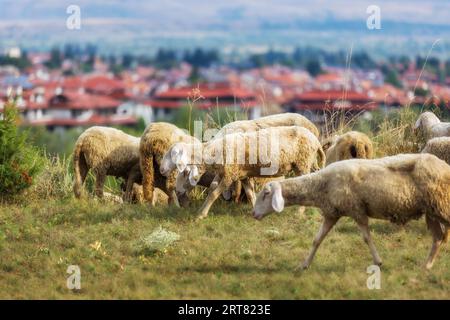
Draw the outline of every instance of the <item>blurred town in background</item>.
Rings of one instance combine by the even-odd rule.
[[[162,42],[128,41],[121,38],[118,45],[126,43],[123,50],[114,50],[100,41],[96,42],[81,41],[90,37],[85,32],[101,34],[102,26],[95,28],[98,24],[89,24],[83,30],[85,36],[75,42],[60,38],[50,42],[51,30],[36,27],[34,34],[32,25],[20,25],[19,17],[26,13],[8,12],[15,19],[0,25],[0,34],[3,38],[0,45],[0,113],[8,99],[15,99],[21,114],[21,125],[33,131],[33,136],[51,151],[60,151],[66,144],[64,138],[72,131],[78,134],[82,128],[97,125],[125,128],[138,133],[151,121],[169,121],[181,126],[186,126],[186,115],[193,107],[196,118],[229,113],[252,119],[263,115],[284,112],[296,112],[304,115],[320,126],[327,122],[327,115],[337,110],[369,119],[377,114],[408,106],[438,110],[444,117],[450,113],[450,58],[446,49],[448,39],[441,39],[440,51],[433,51],[430,43],[437,29],[448,36],[448,23],[443,12],[439,17],[442,27],[438,27],[418,21],[414,28],[424,26],[427,39],[402,32],[402,50],[394,50],[396,45],[382,46],[383,54],[362,46],[342,45],[337,47],[329,40],[330,47],[323,45],[323,37],[319,36],[322,26],[309,26],[316,36],[317,43],[305,40],[305,44],[287,47],[276,43],[256,48],[250,39],[246,51],[232,50],[204,40],[205,45],[195,37],[197,46],[183,45],[189,38],[165,46]],[[253,8],[238,7],[231,11],[218,11],[225,21],[245,21],[242,12],[248,12]],[[332,30],[351,33],[353,24],[345,23],[335,17],[326,16],[323,21],[331,21]],[[262,41],[264,33],[273,35],[270,30],[284,28],[264,21],[259,25],[261,32],[258,41]],[[234,34],[243,25],[234,23],[231,27],[224,24],[220,30]],[[142,50],[142,42],[151,47],[149,51],[128,49],[133,43]],[[288,29],[305,29],[305,24],[291,24]],[[126,27],[115,25],[122,31],[135,21],[132,16]],[[414,21],[408,21],[403,31],[414,25]],[[408,50],[414,41],[416,50]],[[367,32],[363,18],[361,25]],[[386,35],[385,42],[393,40]],[[32,16],[26,22],[34,21]]]

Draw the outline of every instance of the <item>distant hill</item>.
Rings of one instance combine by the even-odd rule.
[[[75,1],[81,7],[82,29],[78,31],[68,31],[65,26],[67,6],[75,2],[70,0],[47,0],[43,1],[23,0],[0,0],[0,46],[20,45],[31,48],[43,48],[69,41],[82,42],[93,41],[105,50],[133,50],[145,52],[153,51],[160,46],[182,47],[205,46],[218,46],[231,50],[258,50],[270,47],[290,48],[296,45],[328,46],[332,48],[348,48],[352,45],[385,54],[391,51],[410,53],[427,51],[435,39],[442,38],[443,43],[448,46],[450,31],[450,1],[431,0],[427,1],[412,0],[407,2],[380,0],[376,2],[381,8],[382,30],[369,31],[366,27],[366,8],[374,1],[358,0],[299,1],[295,0],[261,0],[257,1],[239,0],[220,1],[214,0],[173,0],[129,1],[111,0],[107,1],[83,0]],[[442,55],[449,51],[442,47]]]

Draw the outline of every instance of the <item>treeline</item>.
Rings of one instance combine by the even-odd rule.
[[[423,68],[436,76],[437,81],[444,83],[450,75],[450,59],[442,60],[436,57],[431,57],[427,59],[423,56],[410,57],[405,55],[387,58],[383,61],[376,61],[365,51],[353,52],[350,56],[347,51],[329,51],[322,49],[310,47],[300,47],[290,52],[271,49],[264,53],[243,55],[234,54],[234,59],[224,56],[216,49],[197,48],[188,50],[179,50],[163,48],[158,49],[154,55],[139,55],[131,53],[102,55],[95,44],[82,45],[69,43],[59,47],[55,47],[50,50],[50,59],[44,64],[51,69],[62,69],[64,60],[71,60],[69,67],[65,66],[63,72],[67,75],[80,72],[84,73],[92,71],[97,58],[107,65],[112,73],[119,74],[124,70],[134,68],[139,65],[156,67],[162,69],[168,69],[178,66],[182,63],[188,63],[194,67],[193,78],[198,74],[198,68],[205,68],[215,65],[228,65],[237,69],[257,68],[274,65],[282,65],[294,68],[301,68],[306,70],[313,76],[320,74],[326,66],[330,66],[355,68],[365,70],[378,69],[382,71],[388,83],[400,86],[399,75],[407,70],[411,64],[417,69]],[[0,65],[13,65],[22,70],[31,65],[25,51],[20,58],[12,58],[5,55],[0,55]]]
[[[363,69],[371,69],[376,67],[377,63],[364,51],[355,53],[350,57],[348,53],[344,51],[330,52],[322,49],[306,47],[308,48],[297,48],[291,53],[272,50],[272,49],[265,53],[259,54],[254,54],[250,56],[249,61],[250,66],[257,67],[278,64],[293,67],[301,67],[307,69],[313,76],[320,72],[320,67],[325,65],[328,66],[347,66],[351,60],[351,66]]]

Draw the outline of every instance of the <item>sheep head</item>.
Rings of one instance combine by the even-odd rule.
[[[180,172],[177,176],[176,181],[176,189],[177,195],[181,196],[187,194],[192,188],[196,186],[200,179],[203,173],[196,165],[187,165],[184,170]]]
[[[160,167],[160,172],[162,175],[167,177],[176,167],[180,173],[185,170],[188,163],[188,155],[187,146],[182,143],[177,143],[172,146],[168,150],[163,157]]]
[[[272,182],[265,185],[258,195],[255,204],[253,211],[253,217],[259,220],[263,218],[264,216],[273,212],[279,212],[283,211],[285,202],[282,194],[282,190],[281,186],[279,182]]]
[[[425,112],[420,115],[413,128],[415,133],[416,133],[420,130],[429,130],[431,126],[441,122],[440,121],[439,119],[434,113],[430,112]]]

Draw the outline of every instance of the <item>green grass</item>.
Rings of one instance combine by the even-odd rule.
[[[412,222],[403,228],[381,221],[372,221],[371,227],[375,243],[383,260],[381,290],[369,290],[366,286],[367,276],[366,269],[371,263],[370,253],[352,220],[343,218],[322,244],[310,269],[297,274],[293,270],[309,251],[312,240],[320,225],[321,215],[312,208],[302,215],[297,213],[297,207],[288,208],[281,214],[274,214],[261,221],[256,221],[249,215],[250,206],[217,202],[209,218],[195,223],[193,213],[202,203],[198,201],[188,210],[172,207],[149,208],[145,205],[113,205],[91,200],[79,201],[68,197],[64,200],[31,201],[27,204],[2,206],[0,210],[0,298],[75,299],[87,298],[108,299],[172,299],[176,298],[209,299],[217,298],[266,299],[318,299],[329,298],[348,299],[433,298],[448,299],[450,278],[450,251],[445,245],[433,269],[426,272],[423,266],[431,241],[423,220]],[[180,239],[163,251],[147,255],[139,247],[139,240],[161,227],[179,235]],[[67,269],[68,265],[80,265],[82,290],[73,292],[66,287]]]

